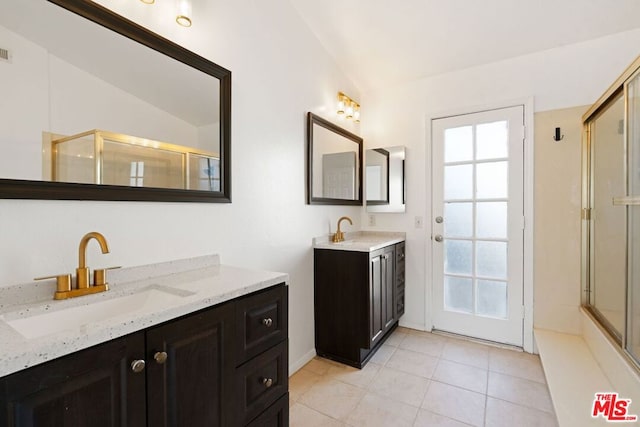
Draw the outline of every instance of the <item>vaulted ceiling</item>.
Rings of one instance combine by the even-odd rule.
[[[295,9],[324,46],[361,90],[439,74],[492,62],[640,28],[640,2],[636,0],[362,0],[289,0]]]

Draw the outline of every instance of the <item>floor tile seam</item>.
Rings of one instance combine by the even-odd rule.
[[[461,365],[464,365],[465,367],[469,367],[485,371],[487,374],[487,378],[488,376],[489,369],[487,368],[483,368],[476,365],[474,365],[458,361],[449,359],[446,358],[441,356],[442,357],[439,357],[440,360],[444,360],[446,362],[453,363]]]
[[[424,394],[420,400],[421,403],[417,406],[398,399],[392,396],[386,395],[379,393],[374,390],[367,390],[367,393],[370,393],[375,395],[375,396],[384,398],[392,400],[394,402],[398,403],[415,408],[419,410],[421,409],[421,405],[424,400],[425,397],[429,386],[429,383],[426,388]]]
[[[474,427],[473,425],[453,418],[447,415],[440,414],[425,408],[420,407],[422,408],[419,408],[418,415],[420,414],[420,411],[424,411],[447,419],[465,425],[465,426]],[[417,416],[414,422],[414,427],[417,420]]]
[[[400,350],[406,351],[420,355],[424,356],[428,356],[432,358],[436,358],[439,359],[442,357],[439,355],[435,355],[428,353],[423,352],[405,348],[397,347],[395,351]]]
[[[489,397],[490,398],[508,403],[524,408],[533,410],[539,412],[554,416],[556,415],[554,411],[552,412],[547,411],[537,408],[520,403],[511,401],[500,397],[492,396],[487,394],[487,401]]]
[[[297,405],[299,405],[303,406],[308,409],[314,412],[318,413],[335,421],[337,421],[343,423],[345,422],[332,416],[323,412],[308,405],[300,402],[296,402]]]
[[[546,382],[542,382],[531,378],[525,377],[520,376],[509,373],[503,372],[493,369],[491,369],[491,365],[489,363],[489,366],[488,371],[504,375],[508,375],[513,377],[527,380],[549,386]],[[545,381],[546,381],[546,375],[545,377]],[[544,371],[543,369],[543,373],[544,375]]]
[[[511,379],[522,380],[530,382],[536,384],[544,386],[547,390],[547,392],[549,392],[549,388],[548,383],[542,383],[538,381],[528,378],[526,378],[510,374],[510,373],[499,372],[495,371],[489,371],[489,373],[499,374],[500,375],[509,377]]]
[[[431,383],[436,382],[440,384],[443,384],[448,386],[455,387],[462,390],[471,392],[485,396],[488,394],[474,390],[458,385],[445,382],[446,381],[436,379],[432,377],[433,378],[430,378]]]
[[[479,369],[483,369],[488,371],[488,366],[489,364],[487,359],[487,367],[480,367],[480,366],[469,363],[464,362],[459,360],[451,359],[453,358],[446,357],[443,355],[442,354],[439,358],[452,362],[458,363],[467,366],[475,367]]]

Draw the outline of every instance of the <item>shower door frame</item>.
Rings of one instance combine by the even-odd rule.
[[[638,57],[589,109],[583,116],[582,181],[582,208],[581,212],[582,244],[582,255],[581,259],[582,269],[582,287],[581,304],[601,328],[605,330],[610,340],[614,342],[621,351],[621,353],[636,369],[640,370],[640,360],[633,356],[627,349],[628,332],[631,313],[629,299],[630,290],[629,286],[630,267],[628,259],[630,241],[627,233],[625,255],[626,276],[624,310],[624,326],[622,331],[618,334],[612,325],[591,302],[590,294],[594,285],[591,267],[591,259],[595,254],[590,240],[593,232],[592,210],[594,202],[593,186],[593,148],[591,128],[596,119],[622,94],[624,105],[623,129],[624,151],[623,167],[625,194],[628,194],[629,182],[628,178],[629,128],[629,110],[628,85],[632,80],[640,75],[640,57]],[[628,234],[629,226],[629,212],[627,211],[625,226]]]

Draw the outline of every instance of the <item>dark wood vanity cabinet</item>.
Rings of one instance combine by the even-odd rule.
[[[146,426],[145,374],[133,374],[130,363],[143,356],[145,340],[144,332],[139,332],[28,369],[0,379],[0,426],[6,427],[75,426],[107,427],[122,426]]]
[[[230,350],[233,344],[233,303],[227,303],[147,330],[146,337],[147,426],[222,426],[229,425],[226,418],[234,415],[229,413],[230,401],[227,391],[231,383],[233,366]]]
[[[347,251],[328,249],[314,249],[314,291],[315,337],[316,351],[318,355],[360,368],[371,358],[377,349],[396,326],[400,317],[404,312],[404,243],[397,243],[372,252]],[[399,281],[398,270],[402,271],[402,281]]]
[[[124,337],[119,338],[19,372],[0,379],[0,427],[79,427],[120,427],[160,426],[164,427],[235,426],[284,426],[288,424],[288,348],[287,287],[281,284]],[[237,351],[248,341],[256,343],[250,352]]]

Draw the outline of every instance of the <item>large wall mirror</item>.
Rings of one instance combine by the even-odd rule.
[[[400,213],[405,212],[405,146],[394,146],[392,147],[378,148],[366,150],[365,157],[366,183],[365,181],[367,212],[393,213]]]
[[[312,113],[307,114],[307,184],[307,204],[356,205],[362,205],[362,168],[363,140],[358,136]]]
[[[0,109],[3,125],[0,129],[0,198],[50,199],[231,202],[230,140],[231,72],[89,0],[22,0],[0,2],[0,48],[7,52],[6,59],[0,59],[0,81],[4,82]]]

